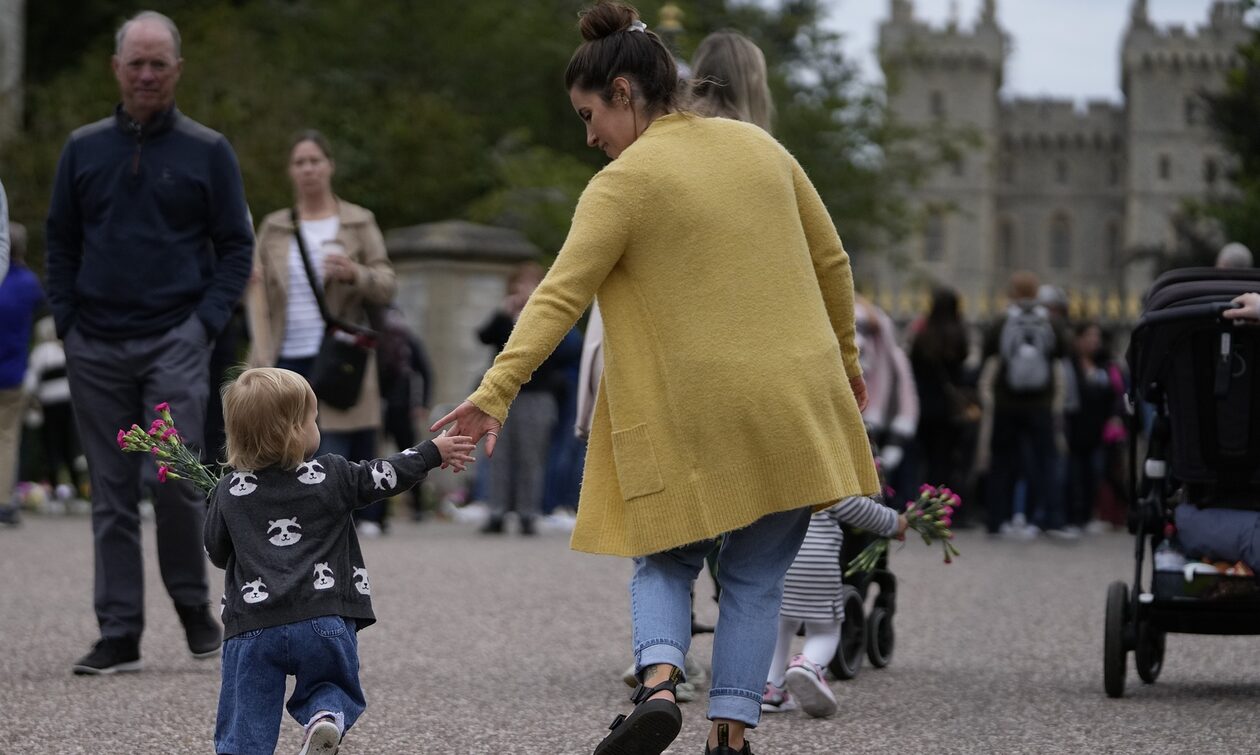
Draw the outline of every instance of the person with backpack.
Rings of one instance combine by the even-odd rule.
[[[1011,275],[1008,293],[1010,305],[984,337],[983,359],[993,361],[992,422],[989,434],[990,453],[986,526],[990,534],[997,534],[1012,517],[1012,503],[1017,482],[1022,478],[1026,483],[1027,521],[1050,533],[1063,527],[1061,505],[1055,493],[1057,464],[1060,452],[1056,439],[1055,414],[1056,390],[1062,379],[1057,379],[1055,365],[1060,358],[1066,341],[1047,309],[1036,301],[1039,282],[1034,272],[1018,271]]]

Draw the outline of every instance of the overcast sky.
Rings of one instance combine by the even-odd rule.
[[[1118,65],[1119,43],[1127,25],[1131,0],[997,0],[998,21],[1011,37],[1013,50],[1007,64],[1003,96],[1051,96],[1083,102],[1087,99],[1121,100]],[[829,25],[845,34],[845,51],[861,63],[867,79],[882,80],[875,57],[878,24],[889,15],[890,0],[824,0],[830,7]],[[1206,24],[1211,0],[1149,0],[1150,17],[1158,26],[1179,23],[1191,28]],[[948,19],[951,0],[913,0],[916,16],[940,27]],[[961,27],[970,28],[977,18],[983,0],[957,0]]]

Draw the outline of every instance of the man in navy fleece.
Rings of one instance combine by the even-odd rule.
[[[173,102],[182,67],[179,33],[172,20],[160,14],[144,11],[120,26],[112,64],[122,97],[112,116],[73,131],[60,157],[47,224],[47,292],[59,335],[64,341],[73,402],[91,475],[95,568],[94,602],[101,638],[72,668],[77,674],[106,674],[140,669],[139,641],[143,628],[143,565],[138,507],[142,458],[120,452],[114,439],[118,430],[137,423],[148,428],[155,404],[169,402],[182,438],[197,447],[202,441],[211,347],[241,295],[252,267],[253,235],[236,156],[224,137],[181,114]],[[219,653],[222,631],[210,611],[205,560],[201,543],[205,498],[186,481],[160,485],[155,507],[158,556],[163,581],[181,620],[192,656],[206,659]]]

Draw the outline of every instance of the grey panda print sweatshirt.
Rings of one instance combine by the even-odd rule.
[[[293,471],[273,466],[260,470],[231,470],[211,492],[204,530],[204,545],[213,564],[225,570],[225,590],[220,611],[226,639],[244,632],[332,614],[354,620],[359,630],[375,622],[371,601],[371,586],[353,522],[352,511],[404,491],[423,480],[429,471],[442,463],[439,451],[430,440],[419,445],[384,459],[356,463],[331,454],[306,461]]]

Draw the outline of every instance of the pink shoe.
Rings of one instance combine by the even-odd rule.
[[[812,717],[825,717],[833,715],[837,709],[837,701],[818,667],[802,655],[797,655],[789,664],[785,677],[785,685],[789,693],[798,701],[801,708]]]
[[[763,695],[763,699],[761,707],[763,712],[785,712],[798,709],[798,705],[785,688],[778,687],[767,681]]]

